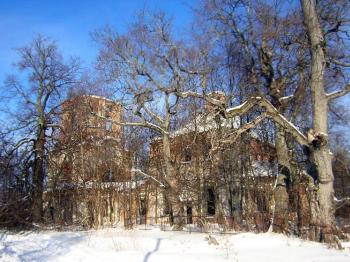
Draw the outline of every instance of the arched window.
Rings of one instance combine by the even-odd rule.
[[[113,178],[113,175],[111,171],[109,169],[106,173],[105,171],[102,181],[103,180],[102,182],[112,182]]]

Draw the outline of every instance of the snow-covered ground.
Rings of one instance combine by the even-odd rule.
[[[298,262],[325,261],[350,262],[350,245],[344,250],[334,250],[318,243],[314,243],[270,233],[261,234],[243,233],[234,235],[224,234],[215,234],[211,235],[217,240],[218,245],[208,243],[208,234],[200,233],[173,232],[169,231],[165,232],[155,228],[148,230],[137,229],[128,231],[113,228],[95,231],[73,232],[36,232],[18,234],[0,233],[0,261],[90,261],[99,262],[108,261],[127,262],[138,261],[143,262],[160,261],[164,262],[177,261],[213,261],[217,262],[224,261],[260,261],[289,261]]]

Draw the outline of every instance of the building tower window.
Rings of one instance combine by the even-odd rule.
[[[107,120],[106,122],[105,129],[108,131],[112,131],[112,121],[111,120]]]

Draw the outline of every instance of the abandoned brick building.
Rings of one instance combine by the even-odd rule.
[[[112,223],[118,222],[120,217],[126,215],[119,212],[118,204],[123,205],[124,199],[120,199],[118,192],[126,187],[131,175],[131,154],[123,148],[123,134],[121,126],[112,124],[111,120],[120,122],[123,112],[121,105],[103,97],[83,95],[73,98],[64,102],[62,106],[61,121],[62,130],[59,135],[59,142],[50,155],[48,189],[45,195],[47,202],[48,217],[58,223],[68,224],[73,223],[91,224],[97,226],[107,222]]]
[[[57,223],[69,224],[74,223],[87,224],[95,226],[120,223],[130,226],[142,223],[171,223],[172,217],[171,206],[166,199],[166,193],[161,185],[148,177],[132,171],[132,153],[124,149],[123,142],[124,136],[122,127],[112,122],[118,122],[124,117],[121,105],[103,97],[83,95],[67,100],[62,107],[61,121],[62,131],[59,135],[59,142],[50,155],[48,189],[45,195],[47,206],[47,217]],[[274,164],[274,150],[269,144],[265,144],[249,135],[240,145],[232,144],[219,150],[213,150],[213,144],[218,128],[233,129],[239,127],[239,119],[218,120],[210,106],[206,104],[203,111],[172,133],[171,149],[176,173],[176,178],[182,189],[180,193],[185,209],[186,223],[196,223],[203,220],[230,225],[245,218],[253,212],[261,214],[270,212],[271,193],[266,196],[263,192],[271,192],[275,173]],[[158,181],[162,181],[161,139],[156,138],[151,141],[149,153],[149,167],[144,171]],[[241,164],[248,160],[253,164],[249,166]],[[250,152],[242,155],[242,149]],[[218,99],[222,99],[219,93]]]
[[[171,206],[166,199],[166,193],[161,185],[148,177],[132,172],[132,153],[123,148],[123,128],[111,121],[120,121],[123,116],[122,107],[117,103],[102,97],[85,95],[68,100],[62,106],[61,124],[63,130],[59,136],[59,143],[50,155],[48,190],[45,195],[47,202],[48,218],[61,223],[83,223],[96,225],[121,223],[130,226],[137,223],[171,223],[172,217]],[[271,194],[262,194],[267,191],[271,193],[275,174],[274,151],[270,144],[265,144],[249,135],[238,144],[232,144],[213,151],[213,144],[218,128],[233,129],[239,127],[239,119],[217,119],[209,104],[205,106],[204,111],[172,133],[171,149],[176,173],[176,178],[182,189],[180,193],[184,204],[187,223],[196,223],[203,220],[230,225],[255,213],[270,213]],[[150,143],[149,166],[145,172],[160,182],[162,178],[161,139],[154,138]],[[250,153],[242,155],[242,149]],[[252,165],[242,165],[248,161]]]
[[[205,105],[204,110],[189,120],[180,128],[173,132],[171,136],[171,152],[175,178],[181,189],[179,193],[185,210],[184,214],[186,222],[200,224],[204,222],[216,223],[231,227],[244,223],[246,219],[267,220],[260,226],[268,224],[271,211],[272,190],[276,174],[275,149],[268,143],[264,143],[249,134],[236,143],[221,145],[217,143],[219,131],[238,129],[241,119],[224,119],[215,113],[209,105]],[[152,183],[149,187],[149,195],[146,199],[146,216],[150,219],[149,223],[158,222],[155,218],[161,217],[163,222],[171,223],[173,219],[171,205],[167,200],[165,188],[156,183]],[[164,164],[162,151],[163,143],[161,138],[152,139],[150,147],[150,164],[148,172],[158,180],[162,180]],[[226,99],[221,93],[215,93],[215,99]]]
[[[50,155],[48,189],[45,194],[47,218],[62,224],[84,224],[97,227],[108,224],[120,224],[130,227],[136,224],[171,224],[173,219],[171,203],[167,199],[167,189],[162,185],[164,164],[161,138],[152,138],[149,147],[149,165],[139,172],[134,171],[138,169],[133,160],[133,153],[123,148],[124,132],[122,127],[112,122],[122,121],[123,113],[121,105],[103,97],[83,95],[68,100],[63,104],[61,118],[62,131],[59,135],[59,142]],[[240,118],[223,119],[208,105],[204,105],[203,110],[189,118],[171,134],[171,153],[175,179],[181,189],[179,194],[184,207],[184,221],[189,224],[216,223],[232,228],[243,227],[252,230],[265,231],[271,223],[273,200],[273,189],[277,172],[275,150],[271,143],[261,141],[252,131],[241,135],[239,140],[233,143],[218,143],[220,134],[224,131],[236,130],[240,125]],[[307,182],[301,179],[298,186],[290,190],[290,205],[289,220],[301,224],[307,224],[309,213],[297,214],[297,205],[307,205]],[[219,92],[214,99],[226,99]]]

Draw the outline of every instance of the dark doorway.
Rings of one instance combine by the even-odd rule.
[[[146,203],[145,199],[140,199],[140,211],[139,209],[140,215],[140,224],[146,224],[146,220],[147,210]]]
[[[187,211],[186,209],[187,217],[187,224],[191,224],[193,223],[192,214],[192,206],[187,206]]]

